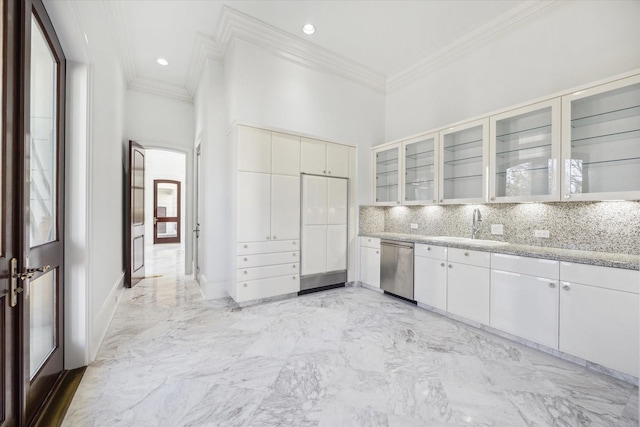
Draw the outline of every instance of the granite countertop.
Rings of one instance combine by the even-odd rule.
[[[360,233],[360,236],[427,244],[487,252],[540,258],[600,266],[636,270],[640,270],[640,255],[635,255],[577,250],[556,248],[514,244],[487,247],[471,243],[447,242],[433,240],[432,236],[383,232],[377,233]]]

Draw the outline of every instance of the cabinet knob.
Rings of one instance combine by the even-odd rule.
[[[565,284],[564,286],[563,284],[563,289],[567,291],[570,290],[570,286],[569,284]]]
[[[273,240],[276,240],[277,239],[276,236],[273,236]]]
[[[328,174],[331,174],[331,171],[328,171]]]
[[[397,204],[400,204],[400,201],[397,201]]]
[[[427,251],[431,251],[431,247],[427,247]]]
[[[248,244],[247,246],[245,243],[244,248],[248,248]]]
[[[244,283],[243,286],[246,287],[247,287],[247,283]]]
[[[495,197],[491,197],[490,200],[493,201],[495,200]]]
[[[447,266],[450,268],[454,267],[450,264]]]
[[[378,252],[380,251],[376,250],[376,254],[380,253]]]
[[[550,284],[549,282],[549,286],[550,288],[554,288],[556,287],[555,283],[551,282]]]
[[[248,261],[248,257],[247,259],[245,256],[244,261]]]
[[[296,255],[296,253],[291,254],[295,257]]]
[[[246,270],[244,272],[245,275],[248,274]]]
[[[368,242],[371,242],[371,239],[368,239]]]
[[[293,278],[295,281],[296,277],[297,276],[292,276],[292,280]]]
[[[445,263],[441,263],[441,267],[445,267]]]
[[[266,239],[269,240],[270,240],[270,236],[266,236]]]
[[[326,172],[327,171],[323,170],[323,174],[326,174]]]
[[[440,199],[440,202],[443,202],[443,199]]]
[[[293,245],[296,245],[296,241],[293,241]]]
[[[465,252],[464,255],[465,256],[469,256],[469,252]]]
[[[294,268],[295,270],[296,266],[295,264],[291,266],[293,267],[291,268]]]

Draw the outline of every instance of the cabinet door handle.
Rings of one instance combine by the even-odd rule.
[[[248,248],[248,244],[247,246],[245,243],[244,248]]]
[[[296,255],[296,253],[291,254],[295,257]]]
[[[295,281],[296,277],[297,276],[292,276],[292,280],[293,278]]]
[[[246,270],[244,272],[245,275],[248,274]]]
[[[441,267],[445,267],[445,263],[441,263]]]
[[[379,254],[379,251],[376,251],[376,254]]]
[[[447,266],[450,268],[454,267],[450,264]]]
[[[276,240],[277,239],[275,235],[273,236],[273,240]]]
[[[465,256],[469,256],[469,252],[465,252],[464,255]]]
[[[270,240],[270,236],[266,236],[266,239],[269,240]]]
[[[563,289],[567,291],[570,290],[570,286],[569,284],[565,284],[564,286],[563,284]]]
[[[295,270],[296,266],[295,264],[291,266],[293,267],[291,268],[294,268]]]
[[[431,251],[431,247],[427,247],[427,251]]]
[[[323,174],[326,174],[326,170],[323,170]]]
[[[247,283],[244,283],[243,286],[246,287],[247,287]]]
[[[245,256],[244,261],[248,261],[248,257],[247,259]]]
[[[556,287],[555,283],[551,282],[550,284],[549,282],[549,286],[550,288],[554,288]]]

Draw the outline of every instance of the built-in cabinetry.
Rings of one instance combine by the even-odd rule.
[[[576,92],[562,98],[563,132],[563,198],[567,200],[634,199],[640,198],[640,75]]]
[[[490,117],[490,202],[551,201],[559,199],[560,185],[560,106],[560,98],[550,100]]]
[[[447,310],[447,253],[448,249],[445,247],[420,244],[416,244],[414,248],[414,297],[416,301],[439,309],[445,311]]]
[[[489,147],[489,128],[487,119],[480,120],[453,127],[440,132],[440,150],[441,168],[440,181],[440,203],[462,203],[475,202],[482,203],[487,199],[486,184]]]
[[[360,282],[375,288],[380,288],[380,238],[364,237],[360,237]]]
[[[306,138],[302,138],[301,143],[301,172],[309,174],[333,176],[347,178],[349,177],[349,147],[342,145]]]
[[[490,325],[495,328],[543,345],[554,349],[558,348],[559,262],[556,261],[493,253],[491,257],[491,288],[490,311]]]
[[[560,310],[559,350],[579,357],[638,377],[639,359],[639,272],[635,271],[563,262],[560,265]]]
[[[486,252],[449,248],[448,253],[447,296],[447,308],[450,313],[484,324],[488,325],[490,314],[489,308],[490,302],[490,254]]]
[[[546,100],[496,113],[482,119],[449,126],[437,131],[373,148],[375,205],[418,204],[450,204],[463,203],[595,200],[635,200],[640,198],[640,74],[599,85],[557,95]],[[435,156],[430,156],[431,139],[437,135],[433,144]],[[436,189],[431,185],[432,179],[439,183]]]
[[[640,272],[636,271],[512,255],[459,249],[423,244],[415,244],[414,294],[416,302],[439,309],[527,340],[636,377],[639,373],[640,299]],[[361,237],[361,256],[365,257],[363,249],[369,238]],[[364,262],[361,258],[361,279],[365,284],[366,273],[362,268]]]

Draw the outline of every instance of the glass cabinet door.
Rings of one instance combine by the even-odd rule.
[[[563,140],[564,174],[563,199],[588,200],[617,199],[636,199],[640,197],[640,76],[636,76],[563,97]]]
[[[491,125],[490,200],[507,202],[530,201],[559,200],[558,164],[560,155],[560,98],[540,103],[491,117]]]
[[[404,150],[404,168],[403,199],[405,204],[428,204],[437,202],[436,186],[437,150],[437,142],[438,133],[434,134],[423,136],[416,140],[403,142]]]
[[[487,198],[485,180],[486,176],[485,172],[488,162],[488,119],[477,121],[456,127],[440,133],[441,145],[440,151],[441,155],[440,202],[446,203],[473,202],[485,202]]]
[[[390,147],[378,149],[374,151],[375,190],[375,204],[380,205],[393,205],[400,204],[400,166],[399,145],[395,145]]]

